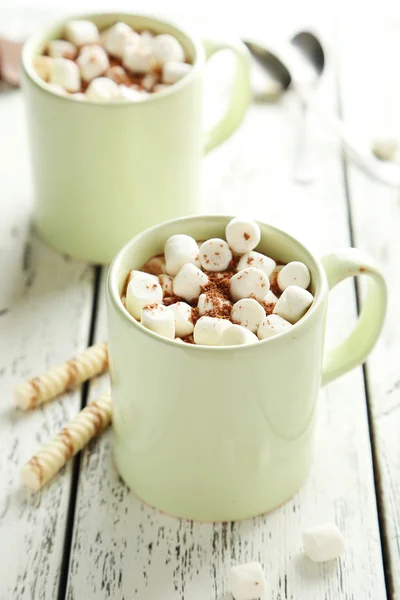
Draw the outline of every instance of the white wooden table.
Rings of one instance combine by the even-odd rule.
[[[249,214],[290,231],[320,255],[337,246],[357,245],[377,258],[385,268],[391,293],[388,318],[381,338],[364,369],[358,368],[321,390],[314,468],[310,479],[296,497],[274,513],[245,522],[210,525],[190,523],[170,518],[142,505],[117,476],[112,457],[112,431],[105,433],[64,469],[40,494],[32,494],[19,487],[18,470],[31,454],[107,384],[106,376],[28,415],[15,412],[11,399],[14,384],[66,359],[89,344],[106,338],[103,286],[106,270],[74,261],[47,248],[29,228],[33,195],[29,174],[22,95],[2,85],[0,97],[0,600],[136,600],[228,600],[226,574],[233,563],[256,560],[264,565],[269,582],[271,600],[379,600],[400,598],[400,375],[398,370],[399,328],[396,318],[400,240],[399,195],[369,180],[344,161],[337,143],[315,122],[314,130],[319,176],[313,184],[304,187],[293,182],[292,175],[300,113],[296,98],[289,92],[279,105],[253,104],[241,128],[230,141],[204,159],[203,211],[236,213],[245,209]],[[327,45],[329,59],[318,100],[341,114],[367,141],[381,112],[395,112],[395,100],[390,100],[389,87],[400,49],[400,20],[382,21],[373,29],[379,43],[368,43],[369,23],[357,28],[356,40],[350,37],[347,25],[335,31],[320,10],[316,24]],[[335,520],[347,538],[347,552],[337,563],[322,565],[311,564],[301,554],[301,533],[305,527],[327,520]],[[299,13],[278,11],[274,18],[257,18],[258,3],[249,2],[247,11],[232,10],[230,26],[237,34],[286,36],[304,23]],[[328,327],[328,344],[341,339],[354,322],[364,290],[347,281],[331,297]],[[181,0],[173,0],[168,14],[161,1],[153,3],[153,12],[172,15],[193,23],[203,31],[227,28],[225,13],[208,0],[194,11]],[[383,51],[394,50],[387,69],[375,68]],[[104,8],[105,2],[96,2],[96,9]]]

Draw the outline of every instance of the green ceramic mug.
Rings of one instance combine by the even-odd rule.
[[[27,107],[36,201],[34,220],[36,228],[42,238],[61,252],[98,263],[109,263],[118,250],[136,233],[162,220],[197,212],[201,161],[202,154],[228,138],[241,122],[249,101],[249,61],[247,48],[240,42],[199,41],[171,24],[151,17],[123,14],[86,15],[102,29],[120,19],[138,30],[144,29],[171,34],[179,40],[194,65],[187,76],[167,90],[153,95],[140,103],[89,103],[53,94],[35,73],[32,64],[34,56],[43,51],[48,41],[61,35],[65,20],[50,27],[26,42],[22,55],[22,79]],[[236,58],[236,68],[231,99],[226,113],[211,131],[204,132],[202,122],[203,79],[206,60],[216,52],[226,48],[232,50]]]
[[[311,466],[316,402],[320,385],[328,382],[363,362],[376,342],[383,323],[386,307],[386,286],[381,271],[373,259],[353,248],[334,251],[320,261],[303,245],[285,232],[260,222],[262,237],[258,250],[284,262],[302,260],[310,269],[314,302],[304,317],[288,331],[253,345],[232,347],[208,347],[176,343],[147,330],[128,314],[121,303],[120,294],[128,272],[139,268],[149,257],[162,252],[166,239],[173,234],[186,233],[199,240],[223,236],[230,216],[197,216],[170,221],[151,228],[131,240],[117,255],[109,270],[107,291],[116,465],[123,479],[143,501],[172,515],[204,521],[222,521],[242,519],[272,510],[292,497],[305,480]],[[369,277],[369,287],[357,325],[345,341],[324,354],[324,333],[329,290],[342,280],[362,274]]]

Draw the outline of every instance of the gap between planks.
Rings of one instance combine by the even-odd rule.
[[[379,465],[378,453],[376,441],[376,434],[371,405],[371,399],[369,391],[367,372],[367,363],[362,365],[363,382],[365,394],[366,407],[369,435],[371,450],[373,475],[378,522],[381,545],[383,567],[386,592],[388,600],[396,600],[394,592],[394,585],[391,567],[390,553],[384,508],[382,480]],[[347,209],[348,227],[351,246],[357,247],[357,241],[354,228],[348,170],[348,160],[342,150],[342,159],[344,187]],[[340,119],[344,119],[342,84],[340,73],[341,60],[336,70],[337,110]],[[361,303],[361,295],[359,278],[355,277],[354,281],[357,315],[360,315]]]
[[[60,573],[57,600],[65,600],[68,582],[70,558],[75,518],[76,503],[78,490],[81,456],[80,451],[73,459],[70,493],[66,523],[62,561],[60,567]],[[99,266],[94,266],[93,290],[91,315],[88,339],[88,346],[93,345],[95,336],[100,294],[101,288],[100,284],[102,276],[103,267]],[[80,410],[86,406],[88,400],[90,380],[82,384]]]

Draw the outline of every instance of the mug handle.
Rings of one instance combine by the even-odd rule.
[[[206,54],[206,60],[219,51],[225,49],[229,49],[234,53],[236,61],[236,68],[231,96],[227,110],[224,116],[206,133],[205,152],[207,152],[214,148],[229,138],[242,121],[245,113],[250,101],[250,78],[249,74],[250,66],[250,54],[246,47],[242,42],[238,41],[229,42],[206,39],[203,42]]]
[[[369,279],[366,296],[357,323],[349,336],[335,347],[325,352],[323,364],[322,386],[364,362],[375,344],[382,328],[386,312],[387,298],[387,287],[381,270],[376,261],[358,249],[349,248],[332,252],[321,259],[323,265],[327,275],[329,290],[333,289],[336,285],[347,278],[359,275],[367,275]]]

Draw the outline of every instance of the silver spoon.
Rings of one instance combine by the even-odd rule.
[[[370,177],[390,187],[400,187],[400,165],[393,162],[382,162],[375,157],[370,149],[366,148],[351,136],[347,131],[343,122],[333,114],[325,112],[314,104],[313,110],[324,123],[341,140],[346,156],[364,172]],[[274,74],[276,81],[280,82],[284,92],[292,83],[304,102],[309,103],[309,97],[306,93],[304,87],[297,84],[301,79],[301,73],[297,73],[296,60],[288,62],[287,55],[291,52],[284,48],[274,53],[258,43],[247,40],[243,41],[256,59],[270,74]],[[273,56],[273,67],[271,70],[271,56]]]
[[[294,175],[294,179],[301,183],[310,183],[315,179],[317,171],[315,161],[314,146],[309,125],[309,108],[312,92],[323,72],[325,64],[325,58],[324,51],[320,42],[311,32],[303,31],[297,34],[290,40],[291,50],[288,60],[291,58],[294,63],[292,71],[293,75],[293,86],[297,91],[300,97],[303,114],[295,162]]]

